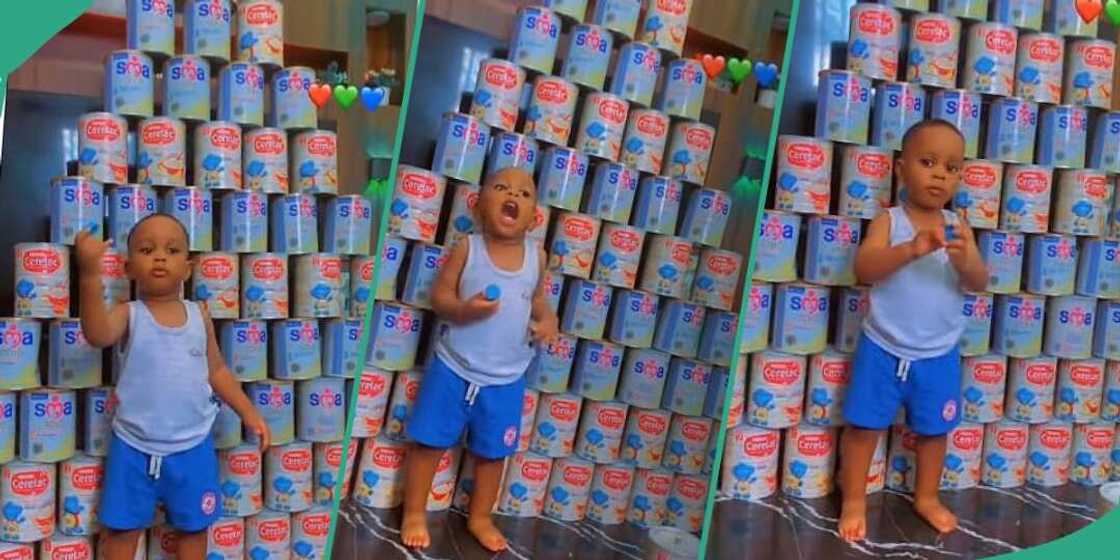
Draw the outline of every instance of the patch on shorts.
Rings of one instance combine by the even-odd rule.
[[[201,503],[201,510],[203,514],[208,516],[213,514],[216,509],[217,502],[216,501],[216,496],[213,492],[204,492]]]
[[[955,418],[957,410],[957,404],[955,400],[951,399],[944,404],[942,411],[942,417],[944,421],[951,421]]]
[[[517,439],[517,427],[513,426],[509,426],[505,432],[503,437],[503,441],[506,447],[512,447]]]

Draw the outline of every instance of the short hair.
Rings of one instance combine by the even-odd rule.
[[[961,140],[967,144],[967,141],[957,126],[950,122],[942,119],[932,118],[920,121],[909,128],[905,133],[902,139],[901,147],[904,152],[907,145],[911,142],[918,132],[925,129],[935,127],[944,127],[949,129],[962,139]]]
[[[480,186],[480,192],[487,187],[493,185],[494,178],[501,173],[511,172],[509,171],[524,173],[528,178],[530,183],[533,187],[535,193],[538,189],[533,174],[529,171],[517,166],[508,166],[493,171],[487,174]]]
[[[157,212],[144,217],[136,222],[129,231],[127,238],[125,250],[127,251],[131,249],[131,244],[135,233],[141,225],[148,221],[161,217],[170,219],[178,225],[189,245],[190,238],[189,233],[186,227],[178,218],[171,214],[166,212]]]

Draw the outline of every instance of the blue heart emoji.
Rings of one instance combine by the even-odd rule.
[[[365,108],[371,112],[375,112],[380,107],[386,92],[384,88],[380,87],[372,88],[366,86],[361,89],[360,98]]]
[[[773,85],[777,77],[777,68],[775,64],[769,63],[757,62],[754,67],[754,71],[758,84],[764,88]]]

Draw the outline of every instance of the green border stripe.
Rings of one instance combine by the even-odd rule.
[[[779,77],[779,86],[777,92],[777,101],[772,113],[770,132],[761,186],[756,209],[753,230],[750,235],[750,249],[744,271],[744,284],[740,302],[746,301],[751,286],[750,273],[754,266],[755,249],[758,241],[758,223],[765,205],[773,166],[773,156],[779,131],[779,122],[783,106],[784,97],[799,12],[800,0],[793,0],[783,59]],[[729,368],[728,389],[725,393],[725,400],[717,437],[717,443],[709,481],[707,496],[700,540],[699,560],[706,559],[708,541],[711,533],[711,527],[724,449],[726,442],[727,422],[732,396],[730,376],[735,374],[742,355],[738,352],[743,334],[742,328],[737,328],[732,359]],[[749,307],[740,303],[738,322],[739,326],[744,323]]]
[[[374,308],[373,299],[378,283],[388,222],[389,205],[386,200],[381,200],[381,212],[379,217],[377,242],[373,255],[376,256],[370,285],[371,303],[367,306],[359,348],[362,366],[356,377],[351,391],[342,448],[342,460],[336,477],[337,485],[331,510],[331,521],[323,560],[330,560],[333,552],[333,546],[338,522],[346,469],[355,413],[361,378],[369,343],[372,317]],[[410,55],[406,67],[406,73],[401,105],[394,142],[394,149],[388,177],[391,185],[394,180],[399,162],[405,122],[409,107],[416,60],[419,49],[419,41],[425,17],[426,0],[417,0],[414,28],[411,39]],[[371,201],[386,196],[386,192],[378,193],[371,183],[364,194]]]

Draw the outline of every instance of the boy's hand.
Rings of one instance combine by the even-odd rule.
[[[910,243],[911,247],[912,258],[917,259],[925,256],[941,248],[946,246],[945,234],[943,230],[939,229],[933,230],[922,230],[918,232]]]
[[[100,275],[101,263],[103,256],[111,245],[111,241],[104,241],[96,239],[88,232],[84,230],[78,233],[75,245],[80,274],[86,276],[96,276]]]
[[[963,222],[953,225],[956,236],[951,240],[947,241],[946,246],[946,250],[951,262],[957,270],[962,270],[968,261],[968,248],[973,246],[974,242],[974,233],[969,225]]]
[[[257,435],[260,446],[262,452],[266,451],[271,445],[271,434],[268,426],[262,415],[254,408],[247,416],[244,420],[245,426],[253,433]]]
[[[461,302],[458,314],[460,323],[469,323],[485,319],[493,315],[498,310],[499,304],[499,300],[491,300],[487,299],[485,293],[479,293],[474,296]]]
[[[553,313],[549,313],[544,317],[537,321],[533,321],[530,325],[530,329],[533,340],[541,344],[549,344],[556,338],[559,333],[558,317]]]

